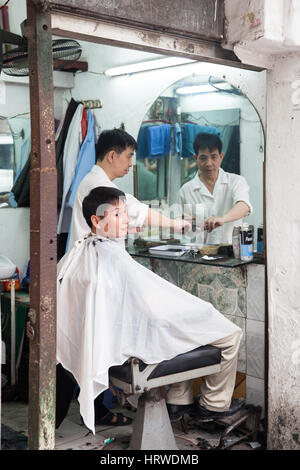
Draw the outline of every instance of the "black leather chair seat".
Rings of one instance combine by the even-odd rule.
[[[159,363],[146,380],[160,377],[200,368],[212,365],[219,364],[221,361],[221,353],[220,349],[209,345],[205,345],[191,351],[179,355],[172,359],[163,361]],[[121,366],[114,366],[109,369],[109,375],[127,383],[132,383],[131,365],[127,362]],[[143,370],[148,365],[140,361],[140,370]]]

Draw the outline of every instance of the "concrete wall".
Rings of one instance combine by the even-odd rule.
[[[228,25],[225,43],[232,46],[239,57],[244,63],[263,66],[268,69],[267,79],[266,174],[266,202],[268,327],[268,449],[300,449],[300,290],[299,286],[300,272],[300,257],[299,252],[300,234],[299,191],[300,163],[298,152],[300,141],[300,68],[299,64],[300,54],[299,28],[300,14],[298,0],[277,1],[275,9],[274,1],[264,0],[249,1],[243,11],[241,2],[234,0],[225,0],[225,11]]]
[[[300,449],[300,250],[300,223],[299,200],[300,164],[299,156],[300,134],[300,102],[293,104],[294,84],[300,74],[300,53],[278,58],[275,67],[268,74],[268,112],[266,169],[267,239],[269,316],[269,384],[268,388],[269,402],[269,447],[273,449]]]

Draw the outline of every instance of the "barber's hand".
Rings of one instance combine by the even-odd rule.
[[[128,227],[128,233],[131,234],[137,233],[142,231],[143,227]]]
[[[209,217],[204,220],[204,230],[210,232],[216,228],[217,228],[224,225],[225,222],[224,221],[222,217],[215,217],[211,216],[213,217]]]
[[[186,220],[184,220],[180,218],[181,219],[175,219],[173,222],[173,228],[175,232],[179,232],[181,233],[186,232],[190,232],[192,228],[192,226],[190,222]]]

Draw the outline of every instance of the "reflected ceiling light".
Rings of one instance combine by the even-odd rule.
[[[232,86],[229,83],[225,82],[219,82],[221,83],[217,83],[213,86],[209,84],[204,84],[200,85],[190,86],[181,87],[176,90],[176,93],[180,95],[193,94],[204,93],[208,93],[226,90],[232,90]]]
[[[192,59],[183,58],[175,57],[170,57],[166,58],[146,61],[118,67],[114,67],[107,70],[104,73],[109,76],[116,76],[146,71],[158,69],[191,63],[196,61]]]

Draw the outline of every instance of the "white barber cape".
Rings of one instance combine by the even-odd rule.
[[[102,238],[92,234],[77,242],[72,249],[58,263],[57,292],[57,362],[74,375],[80,388],[79,401],[81,415],[87,427],[94,432],[94,399],[109,386],[108,370],[111,366],[123,364],[129,357],[136,356],[146,363],[157,363],[227,336],[241,330],[215,309],[212,305],[173,285],[133,260],[123,247],[115,241]]]

